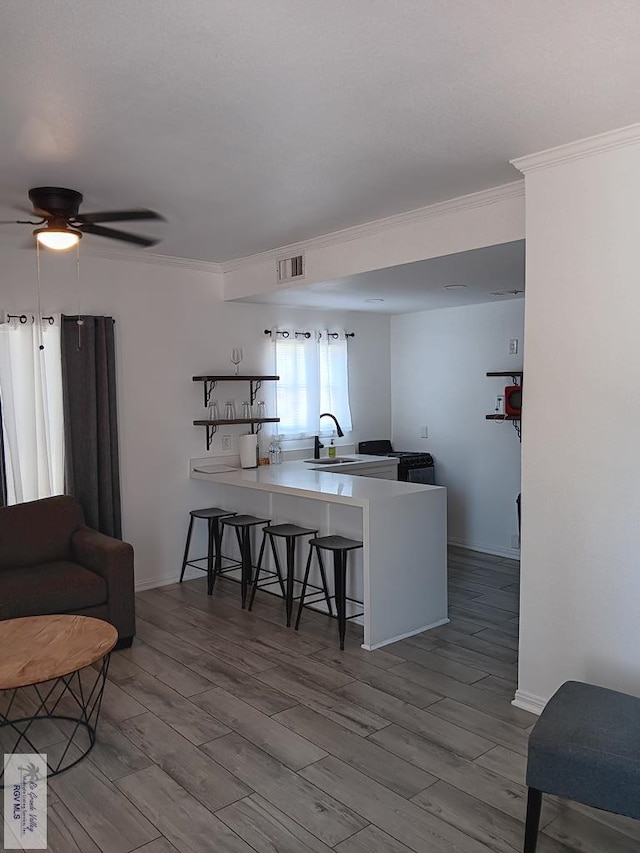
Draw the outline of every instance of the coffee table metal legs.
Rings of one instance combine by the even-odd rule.
[[[0,695],[5,701],[0,708],[0,730],[10,737],[12,732],[16,740],[4,752],[17,753],[47,753],[47,776],[52,777],[71,768],[89,753],[95,743],[97,726],[111,654],[107,654],[100,663],[97,671],[88,667],[57,678],[48,682],[2,691]],[[37,733],[31,731],[33,724],[43,720],[65,721],[60,743],[47,747],[37,746]],[[27,696],[37,707],[29,716],[15,717],[11,714],[20,704],[19,698]],[[4,763],[0,769],[0,788],[3,787]],[[80,677],[82,672],[88,673],[92,680]]]

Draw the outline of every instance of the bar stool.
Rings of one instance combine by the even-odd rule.
[[[302,536],[317,536],[318,530],[305,528],[294,524],[284,523],[263,528],[263,541],[256,571],[249,604],[250,612],[252,608],[262,566],[265,542],[268,536],[276,568],[276,572],[286,604],[286,625],[290,628],[294,596],[293,592],[295,576],[295,556],[297,540]],[[274,538],[284,538],[286,545],[286,592],[283,586],[281,565]],[[326,588],[326,579],[323,566],[321,569],[325,591],[325,595],[328,595]],[[266,586],[276,581],[270,581],[261,585]],[[331,607],[329,598],[327,597],[327,605]]]
[[[225,517],[232,516],[237,513],[216,507],[200,509],[190,511],[190,518],[180,578],[179,582],[182,583],[186,567],[188,565],[207,573],[207,594],[212,595],[215,579],[221,567],[221,552],[222,532],[219,525],[219,520]],[[194,519],[206,519],[208,528],[208,543],[207,556],[192,560],[188,559]],[[207,558],[206,569],[196,564]]]
[[[363,547],[363,542],[338,535],[329,535],[309,540],[309,552],[295,627],[298,631],[302,610],[305,605],[306,589],[314,551],[317,557],[324,585],[325,599],[334,598],[336,605],[340,642],[340,649],[344,651],[344,643],[347,620],[363,615],[363,612],[346,617],[346,602],[350,601],[361,605],[364,603],[346,595],[346,581],[347,557],[349,552]],[[335,596],[329,596],[325,576],[321,550],[333,551],[334,582]]]
[[[251,528],[261,524],[270,525],[270,519],[259,518],[251,515],[243,514],[222,518],[222,525],[235,528],[241,553],[241,591],[242,609],[245,609],[248,585],[251,583],[253,571],[250,534]],[[260,562],[264,548],[264,539],[261,547],[259,561]]]

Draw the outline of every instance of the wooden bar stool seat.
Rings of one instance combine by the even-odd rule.
[[[179,582],[182,583],[187,565],[207,573],[207,594],[212,595],[215,579],[221,568],[221,554],[222,532],[219,522],[222,518],[234,516],[235,512],[215,507],[191,510],[181,572]],[[196,519],[202,519],[207,520],[208,534],[207,556],[189,560],[189,553],[194,521]],[[206,568],[197,564],[207,559]]]

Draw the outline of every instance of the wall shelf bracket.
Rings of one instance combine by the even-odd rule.
[[[215,380],[207,380],[203,382],[204,394],[204,407],[207,408],[210,404],[211,395],[217,384]]]
[[[210,424],[212,425],[207,425],[206,430],[206,443],[207,451],[209,451],[213,443],[213,439],[214,435],[217,431],[218,428],[216,424]]]
[[[253,406],[258,392],[262,386],[262,380],[250,380],[250,400],[251,406]]]

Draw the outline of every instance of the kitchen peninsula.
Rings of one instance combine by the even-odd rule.
[[[371,650],[447,622],[446,529],[446,491],[443,487],[412,484],[390,479],[377,479],[376,466],[389,466],[394,461],[379,457],[353,456],[351,462],[332,465],[320,464],[317,460],[286,462],[280,465],[243,469],[214,464],[221,459],[192,460],[191,477],[208,481],[211,485],[212,503],[240,512],[269,517],[274,524],[288,522],[319,529],[319,535],[338,534],[363,540],[364,548],[353,555],[349,570],[347,594],[364,601],[364,649]],[[300,573],[304,565],[306,547],[299,551]]]

